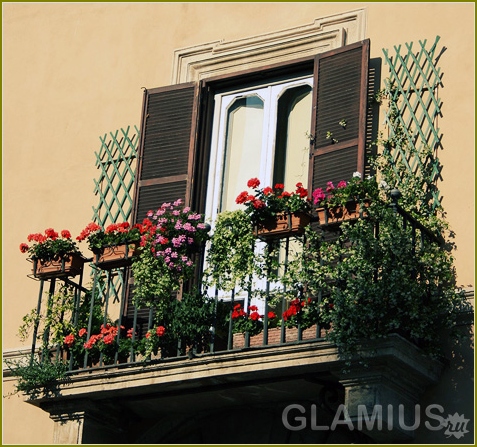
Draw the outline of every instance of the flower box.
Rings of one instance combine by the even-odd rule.
[[[303,234],[306,226],[311,222],[311,215],[304,212],[298,212],[292,213],[284,212],[276,215],[275,219],[266,220],[263,224],[255,226],[254,231],[255,236],[262,240],[267,241],[272,239],[276,239]]]
[[[81,273],[84,266],[85,259],[80,253],[74,253],[64,257],[61,259],[43,260],[37,259],[33,259],[33,269],[32,271],[35,278],[42,279],[48,279],[64,277],[73,277]]]
[[[104,247],[94,253],[93,263],[101,269],[106,270],[114,268],[119,268],[131,265],[133,256],[135,255],[138,245],[138,241],[133,243],[128,243]]]
[[[329,208],[327,207],[321,207],[316,209],[320,226],[325,226],[329,227],[338,226],[345,221],[349,221],[364,217],[367,217],[367,209],[369,206],[370,202],[366,201],[361,204],[355,201],[350,201],[344,206],[338,206]]]
[[[281,343],[281,327],[268,328],[268,345],[277,345]],[[302,341],[309,341],[317,339],[316,333],[317,329],[316,325],[314,325],[309,328],[302,331]],[[233,349],[240,349],[245,347],[245,334],[241,333],[233,333]],[[286,328],[285,337],[285,343],[298,342],[298,329],[296,328]],[[258,347],[263,346],[263,333],[261,333],[250,337],[250,347]],[[320,337],[324,337],[324,331],[320,330]]]

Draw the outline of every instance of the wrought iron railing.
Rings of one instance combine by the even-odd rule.
[[[62,309],[63,314],[54,321],[69,324],[73,335],[69,339],[55,340],[56,344],[52,342],[54,327],[50,327],[52,319],[46,318],[46,325],[42,327],[39,319],[34,326],[31,356],[40,355],[43,360],[46,354],[67,361],[70,373],[78,372],[85,368],[110,368],[160,362],[174,358],[178,359],[216,353],[274,345],[324,340],[324,331],[318,322],[311,327],[303,328],[299,319],[295,327],[291,328],[282,323],[274,327],[269,327],[270,297],[272,293],[270,280],[266,280],[265,293],[263,299],[263,307],[260,312],[263,329],[259,334],[242,333],[234,334],[233,315],[235,305],[250,301],[250,295],[238,296],[236,290],[231,291],[226,302],[221,301],[221,292],[217,289],[210,299],[212,310],[210,330],[201,334],[203,343],[190,343],[186,347],[178,336],[171,346],[171,339],[167,348],[161,346],[157,354],[138,354],[137,343],[144,339],[154,323],[154,308],[149,309],[147,321],[141,320],[138,315],[139,309],[135,308],[132,317],[126,317],[129,267],[110,269],[101,269],[91,263],[93,270],[93,286],[91,290],[84,287],[82,272],[77,279],[65,277],[41,279],[36,314],[49,316],[53,311],[58,288],[66,286],[69,290],[67,299],[71,299],[73,304],[69,312]],[[426,228],[398,205],[399,191],[392,191],[393,201],[391,205],[397,219],[402,223],[402,227],[409,230],[411,242],[411,256],[415,256],[421,247],[427,243],[442,245],[444,241]],[[123,344],[129,346],[127,352],[123,349],[116,349],[112,355],[101,352],[98,358],[92,358],[90,351],[79,349],[75,352],[74,346],[81,348],[79,344],[90,340],[99,321],[110,331],[106,331],[111,345],[117,348]],[[289,302],[283,292],[281,302],[274,305],[279,318],[287,309]],[[290,238],[281,240],[285,269],[290,248]],[[300,300],[304,298],[304,287],[300,284],[296,284],[291,294]],[[379,238],[379,224],[376,223],[375,235]],[[316,298],[318,302],[322,299],[319,293]],[[108,326],[112,319],[115,323]],[[45,286],[49,290],[44,294]],[[109,318],[115,314],[117,318]],[[118,330],[112,330],[115,326]]]

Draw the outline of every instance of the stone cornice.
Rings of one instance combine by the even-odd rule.
[[[312,23],[306,25],[228,42],[222,40],[180,49],[174,51],[173,70],[171,83],[176,84],[204,79],[214,76],[232,73],[239,70],[255,68],[270,64],[288,61],[303,57],[310,56],[348,44],[363,40],[366,34],[366,9],[359,9],[317,19]]]

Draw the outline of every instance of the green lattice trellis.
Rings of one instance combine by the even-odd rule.
[[[95,186],[94,192],[99,198],[98,206],[93,207],[93,220],[104,228],[109,224],[124,221],[129,221],[133,207],[133,194],[139,136],[139,129],[135,125],[133,131],[129,125],[126,129],[120,129],[100,137],[101,145],[99,152],[95,152],[96,160],[96,166],[100,171],[99,179],[94,180]],[[105,284],[101,283],[100,290],[100,295],[114,295],[113,303],[119,301],[123,284],[123,275],[113,271],[108,273],[112,275]],[[111,288],[107,291],[108,283]]]
[[[97,207],[93,207],[93,218],[95,222],[103,226],[121,221],[128,221],[132,212],[133,202],[133,191],[139,135],[139,130],[134,126],[135,134],[129,126],[125,129],[120,129],[100,137],[101,145],[99,152],[95,152],[97,168],[101,170],[99,179],[95,181],[94,193],[99,196],[99,202]]]
[[[389,65],[390,75],[385,81],[385,92],[390,101],[390,106],[385,112],[385,121],[389,130],[389,140],[395,142],[386,147],[395,163],[405,166],[409,174],[425,177],[431,199],[430,206],[434,209],[440,206],[440,194],[436,184],[440,177],[441,167],[437,154],[441,146],[442,135],[438,126],[438,119],[441,114],[442,101],[438,97],[439,88],[442,84],[440,69],[437,65],[440,54],[436,57],[436,49],[440,38],[438,35],[430,48],[426,50],[427,40],[419,41],[419,47],[416,52],[413,48],[413,43],[395,46],[393,56],[384,48],[385,64]]]

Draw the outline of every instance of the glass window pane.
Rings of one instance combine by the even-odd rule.
[[[309,140],[307,136],[310,131],[311,118],[310,117],[312,102],[311,87],[307,85],[296,87],[288,89],[278,100],[277,123],[277,128],[275,144],[275,150],[273,183],[283,183],[288,191],[294,190],[296,183],[301,182],[306,186],[308,178]]]
[[[253,177],[258,177],[262,143],[264,106],[262,100],[257,96],[249,96],[235,100],[227,114],[227,121],[226,140],[221,200],[219,210],[233,210],[239,207],[235,202],[237,195],[246,188],[247,181]]]

